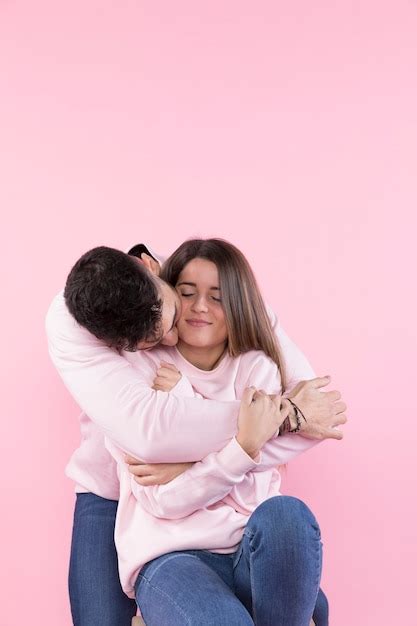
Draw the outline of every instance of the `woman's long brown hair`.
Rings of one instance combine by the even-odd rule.
[[[213,262],[218,269],[222,304],[224,310],[228,332],[228,351],[232,358],[251,350],[261,350],[277,364],[281,377],[282,394],[285,390],[286,384],[285,368],[281,351],[253,272],[245,256],[233,244],[221,239],[213,238],[211,239],[194,239],[184,242],[169,258],[163,266],[160,277],[175,287],[181,272],[190,261],[196,258],[201,258]]]

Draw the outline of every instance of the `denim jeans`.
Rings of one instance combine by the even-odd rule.
[[[72,616],[74,626],[131,626],[131,619],[136,613],[136,602],[125,595],[121,588],[118,572],[117,554],[114,542],[114,531],[117,501],[108,500],[91,493],[77,494],[74,517],[69,576],[69,590]]]
[[[258,507],[249,519],[239,549],[233,554],[219,554],[203,550],[192,550],[168,553],[149,562],[140,571],[136,584],[136,598],[147,626],[273,626],[309,626],[312,615],[317,626],[328,626],[328,605],[324,594],[319,588],[322,564],[322,547],[319,527],[313,515],[303,502],[293,497],[279,496],[268,499]]]

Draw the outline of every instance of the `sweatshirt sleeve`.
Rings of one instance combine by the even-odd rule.
[[[137,483],[134,476],[130,474],[123,457],[123,452],[106,436],[106,447],[118,463],[119,477],[121,472],[127,473],[127,480],[122,481],[124,485],[130,485],[130,490],[143,508],[156,517],[167,519],[179,519],[191,514],[196,511],[214,504],[229,494],[231,490],[245,479],[248,471],[255,468],[257,464],[242,448],[234,436],[221,451],[211,453],[168,483],[162,485],[142,486]],[[171,391],[177,395],[190,397],[199,395],[193,387],[187,377],[183,374],[179,382]]]
[[[219,452],[213,453],[191,467],[175,479],[164,485],[141,487],[131,476],[131,490],[136,498],[146,510],[157,517],[174,519],[186,516],[201,508],[209,506],[222,499],[245,483],[249,472],[264,471],[286,463],[316,443],[295,435],[287,435],[268,441],[262,449],[257,462],[250,458],[234,438]],[[275,363],[259,351],[253,351],[242,355],[235,383],[236,398],[241,398],[245,388],[252,385],[269,393],[279,394],[281,390],[280,374]],[[182,392],[186,392],[185,386]]]
[[[226,496],[231,490],[245,479],[246,473],[256,467],[256,462],[246,454],[234,437],[220,452],[211,453],[173,480],[166,484],[146,487],[139,485],[131,475],[131,489],[133,494],[144,509],[156,517],[168,519],[179,519],[191,514],[196,511],[214,504]]]
[[[237,399],[241,398],[244,388],[251,386],[264,390],[268,393],[281,394],[281,381],[277,365],[262,352],[248,353],[248,357],[252,355],[251,359],[242,370],[238,380],[237,393]],[[316,445],[318,441],[305,438],[297,434],[285,434],[287,435],[271,438],[261,449],[259,462],[252,471],[261,472],[279,465],[284,465],[302,453]],[[295,348],[289,353],[293,355],[292,366],[297,373],[297,360],[295,356],[299,351]],[[299,369],[299,374],[307,373],[306,359],[301,359],[301,365]],[[294,385],[305,378],[296,379],[293,372]]]
[[[279,344],[283,357],[286,371],[287,385],[286,391],[287,393],[297,385],[301,381],[311,379],[315,377],[315,373],[311,365],[304,354],[292,340],[288,336],[282,328],[276,315],[268,307],[268,313],[271,323]]]
[[[204,458],[212,452],[221,450],[236,434],[239,402],[220,402],[198,398],[179,397],[175,394],[152,390],[137,368],[133,367],[125,358],[106,346],[78,324],[70,314],[61,293],[53,300],[46,318],[46,328],[50,357],[65,385],[82,410],[118,445],[127,452],[149,463],[194,461]]]

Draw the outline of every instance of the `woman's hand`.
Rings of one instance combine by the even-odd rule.
[[[287,406],[281,412],[281,396],[268,395],[261,391],[257,391],[253,386],[245,390],[242,399],[238,419],[238,432],[236,436],[237,441],[250,457],[255,458],[264,444],[276,434],[280,426],[288,414],[288,410]]]
[[[182,377],[181,373],[173,364],[161,361],[160,366],[157,371],[157,374],[153,382],[152,389],[162,391],[168,392],[172,390]]]
[[[139,485],[146,486],[150,486],[166,484],[173,480],[188,469],[192,467],[193,463],[171,463],[147,464],[126,454],[125,461],[128,465],[129,472],[133,475],[135,480]]]

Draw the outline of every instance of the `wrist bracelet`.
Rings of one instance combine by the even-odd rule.
[[[287,433],[296,433],[300,431],[301,427],[301,417],[307,424],[307,421],[304,415],[297,405],[289,398],[287,399],[293,407],[295,412],[296,423],[296,427],[292,429],[291,424],[290,417],[288,416],[281,425],[279,429],[279,436]]]
[[[287,399],[293,407],[296,413],[297,421],[297,426],[299,425],[298,422],[298,418],[301,416],[304,420],[306,424],[307,422],[307,420],[305,416],[299,407],[289,398],[287,398]]]

